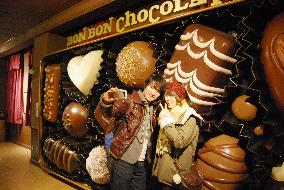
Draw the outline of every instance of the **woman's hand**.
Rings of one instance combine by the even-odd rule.
[[[159,116],[162,120],[162,118],[170,117],[171,115],[167,107],[167,106],[166,102],[164,107],[161,103],[160,105],[161,109],[161,111],[159,115]]]
[[[167,107],[167,104],[165,104],[164,108],[161,103],[160,105],[161,109],[161,111],[159,115],[159,124],[162,129],[167,125],[175,123],[174,122],[174,120],[171,115],[170,112]]]

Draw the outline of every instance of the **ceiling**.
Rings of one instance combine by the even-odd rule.
[[[10,55],[32,45],[34,38],[44,33],[49,32],[64,36],[69,35],[73,32],[78,30],[84,26],[88,26],[102,19],[105,19],[114,14],[119,15],[123,14],[125,10],[133,9],[134,10],[142,6],[159,1],[157,0],[82,0],[0,0],[0,58]]]
[[[68,8],[81,1],[82,0],[1,0],[0,3],[0,45],[8,41],[14,37],[19,35],[47,19]]]

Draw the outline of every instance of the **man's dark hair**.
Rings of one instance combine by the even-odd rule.
[[[145,82],[145,87],[151,83],[152,87],[158,91],[158,93],[159,91],[162,96],[165,91],[165,86],[166,82],[164,78],[161,76],[157,74],[152,74]]]
[[[152,87],[160,93],[160,94],[159,98],[152,102],[150,104],[154,106],[155,107],[160,103],[163,98],[165,90],[165,86],[166,82],[164,78],[161,76],[157,74],[153,74],[145,81],[145,85],[144,87],[148,86],[146,85],[151,85],[151,87]]]

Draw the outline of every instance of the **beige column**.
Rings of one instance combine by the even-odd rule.
[[[33,64],[33,68],[34,72],[32,78],[32,108],[31,112],[32,116],[31,125],[31,162],[35,164],[38,164],[40,151],[39,148],[39,142],[38,135],[40,122],[41,110],[39,110],[40,106],[40,63],[43,57],[51,53],[65,48],[66,46],[66,38],[62,36],[56,34],[50,33],[44,33],[34,39],[34,45]]]

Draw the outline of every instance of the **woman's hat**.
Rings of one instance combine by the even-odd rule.
[[[167,83],[165,86],[165,88],[171,90],[177,94],[181,99],[185,99],[186,97],[186,91],[184,87],[179,83],[175,81],[173,82]]]

